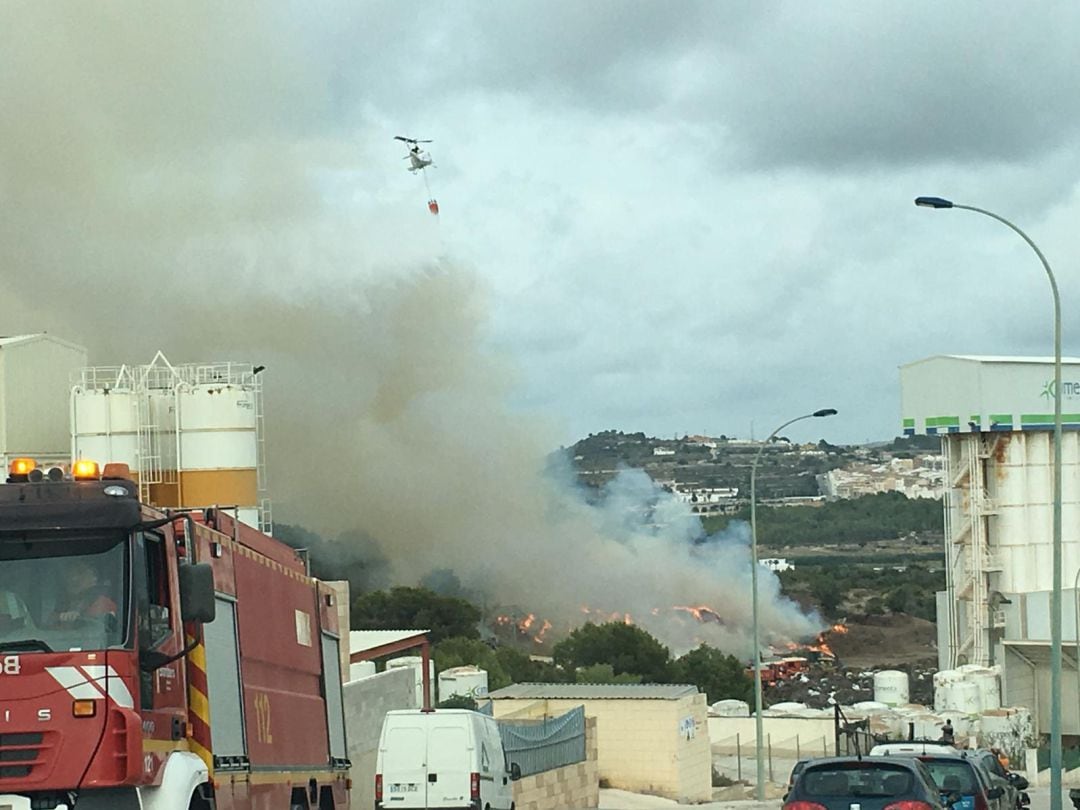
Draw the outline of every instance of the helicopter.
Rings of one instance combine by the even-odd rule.
[[[405,143],[408,149],[408,154],[402,159],[408,159],[410,162],[409,171],[414,173],[424,169],[429,166],[434,167],[430,153],[422,150],[420,144],[432,143],[431,139],[416,139],[403,136],[394,136],[396,139]]]

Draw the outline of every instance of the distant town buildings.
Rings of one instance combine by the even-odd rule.
[[[789,561],[785,558],[759,558],[759,564],[777,573],[794,570],[795,564]]]
[[[721,514],[736,510],[739,491],[739,487],[711,487],[682,484],[671,482],[671,492],[678,499],[690,505],[693,512],[700,515]]]
[[[856,461],[842,468],[831,470],[818,476],[819,488],[828,499],[849,499],[872,494],[897,491],[909,498],[927,498],[938,499],[942,497],[944,484],[943,459],[942,455],[926,454],[911,458],[889,457],[876,461]]]

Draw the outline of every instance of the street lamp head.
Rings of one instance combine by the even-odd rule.
[[[938,209],[952,208],[955,204],[951,201],[938,197],[917,197],[915,200],[915,205],[921,207],[926,207]]]
[[[812,417],[825,417],[834,415],[838,414],[836,409],[829,408],[827,409],[823,409],[813,412]]]

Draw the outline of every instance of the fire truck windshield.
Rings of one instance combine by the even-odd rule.
[[[128,635],[126,584],[128,580],[128,542],[122,533],[95,535],[64,533],[0,533],[0,650],[93,650],[124,645]]]

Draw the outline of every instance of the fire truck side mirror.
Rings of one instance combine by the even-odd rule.
[[[216,607],[213,571],[209,563],[182,564],[179,569],[179,581],[182,619],[186,622],[195,622],[208,623],[214,620],[216,613]]]

